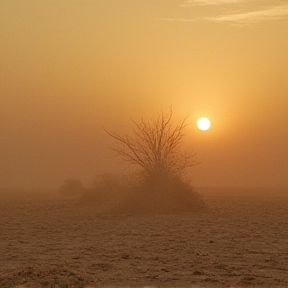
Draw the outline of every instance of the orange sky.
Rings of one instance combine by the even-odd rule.
[[[288,1],[254,0],[104,0],[0,0],[0,11],[0,187],[24,187],[40,186],[57,187],[67,178],[79,178],[88,184],[99,172],[120,170],[117,159],[109,157],[111,141],[102,129],[102,125],[111,130],[127,134],[131,129],[131,118],[138,120],[142,114],[153,117],[159,111],[173,107],[176,121],[189,115],[185,146],[196,150],[203,163],[189,171],[195,186],[288,186],[288,36]],[[196,121],[201,115],[211,118],[212,125],[210,131],[202,132],[197,129]]]

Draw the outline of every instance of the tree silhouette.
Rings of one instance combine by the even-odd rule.
[[[158,113],[158,117],[156,119],[146,120],[142,118],[140,123],[133,121],[134,125],[134,136],[122,135],[103,129],[113,138],[122,144],[121,147],[113,148],[117,156],[123,157],[123,160],[131,165],[135,165],[141,168],[148,177],[162,178],[164,176],[181,176],[182,172],[187,168],[199,164],[195,159],[196,152],[182,152],[182,141],[184,136],[183,129],[187,126],[186,121],[187,117],[177,124],[175,125],[172,124],[172,109],[167,113]]]

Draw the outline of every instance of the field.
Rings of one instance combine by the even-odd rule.
[[[288,197],[285,191],[263,190],[224,190],[203,189],[202,193],[205,197],[208,208],[205,212],[165,215],[158,214],[142,215],[113,215],[100,213],[93,203],[82,203],[74,199],[61,198],[53,195],[2,193],[0,207],[0,287],[142,287],[288,287]]]

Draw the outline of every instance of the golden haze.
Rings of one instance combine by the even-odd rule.
[[[288,85],[287,79],[288,67],[288,16],[269,18],[269,10],[256,14],[258,18],[246,23],[238,22],[225,22],[219,6],[204,6],[184,7],[185,1],[159,1],[110,0],[104,1],[71,1],[1,0],[0,5],[1,68],[0,73],[0,159],[0,183],[1,187],[18,186],[48,186],[57,187],[66,178],[79,178],[89,182],[98,172],[120,170],[118,160],[109,158],[111,152],[108,147],[112,143],[101,127],[129,134],[132,126],[130,119],[140,119],[142,114],[153,117],[159,111],[173,107],[176,121],[189,115],[185,146],[196,150],[203,163],[190,171],[195,186],[288,186],[288,135],[287,131]],[[196,128],[196,120],[205,114],[213,124],[210,130],[203,134]],[[255,6],[243,5],[244,13],[260,9],[255,1]],[[223,8],[227,13],[235,7],[227,5]]]

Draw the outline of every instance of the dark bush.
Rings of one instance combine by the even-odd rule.
[[[164,175],[160,178],[153,178],[147,177],[142,174],[126,175],[114,175],[109,173],[105,173],[97,177],[92,188],[87,190],[85,194],[85,199],[97,206],[103,212],[121,214],[173,213],[192,212],[204,210],[205,206],[201,196],[195,192],[188,182],[175,176]]]

